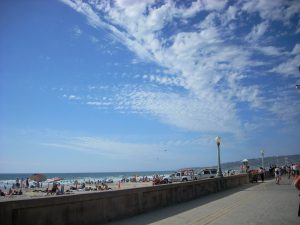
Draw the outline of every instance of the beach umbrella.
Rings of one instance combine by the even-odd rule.
[[[43,174],[34,174],[30,177],[30,181],[31,180],[38,182],[42,182],[46,180],[47,179],[45,175]]]
[[[62,179],[58,177],[54,177],[54,178],[47,179],[46,182],[49,183],[56,182],[62,180]]]

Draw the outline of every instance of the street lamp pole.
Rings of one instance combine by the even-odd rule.
[[[262,162],[262,167],[264,170],[264,150],[261,150]]]
[[[222,171],[221,168],[220,153],[220,149],[221,137],[217,136],[215,139],[218,149],[218,164],[217,177],[223,177]]]

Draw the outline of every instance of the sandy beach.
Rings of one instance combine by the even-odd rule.
[[[107,187],[107,190],[92,190],[97,188],[95,184],[88,184],[83,188],[79,188],[75,190],[71,189],[76,185],[64,185],[64,194],[60,195],[48,193],[46,191],[47,187],[50,191],[51,190],[53,186],[52,184],[44,188],[22,188],[22,194],[20,195],[16,195],[12,194],[12,195],[7,194],[8,190],[2,190],[7,195],[5,196],[0,196],[0,201],[4,201],[17,200],[34,198],[47,197],[57,196],[70,195],[88,193],[93,193],[110,191],[126,189],[135,188],[139,188],[143,187],[152,186],[152,181],[147,181],[149,182],[122,182],[106,183]],[[19,189],[13,189],[18,192],[21,190]]]

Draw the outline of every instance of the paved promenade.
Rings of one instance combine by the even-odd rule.
[[[298,217],[298,208],[299,200],[298,191],[288,181],[284,176],[280,185],[276,185],[274,180],[268,180],[263,183],[248,184],[241,187],[206,196],[192,201],[173,206],[168,207],[140,215],[127,219],[110,223],[108,225],[133,225],[144,224],[167,225],[202,225],[206,224],[223,225],[252,225],[256,224],[273,225],[289,225],[300,224],[300,217]]]

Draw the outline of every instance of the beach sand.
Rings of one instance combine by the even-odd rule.
[[[71,186],[75,186],[73,185],[65,185],[65,194],[63,195],[69,195],[87,193],[93,193],[109,191],[126,189],[135,188],[139,188],[143,187],[152,186],[152,181],[148,181],[150,182],[123,182],[125,183],[119,182],[111,183],[107,183],[108,188],[111,188],[108,190],[86,191],[84,189],[74,190],[70,190]],[[46,186],[45,188],[29,188],[27,189],[23,188],[22,190],[23,194],[21,195],[10,195],[2,196],[0,197],[0,201],[5,201],[16,200],[27,199],[45,197],[58,196],[54,194],[53,195],[43,192],[41,192],[46,190]],[[91,185],[87,184],[85,188],[95,188],[95,185]],[[51,189],[53,185],[49,184],[49,189]],[[3,191],[7,193],[8,190]],[[21,189],[17,189],[18,191]]]

